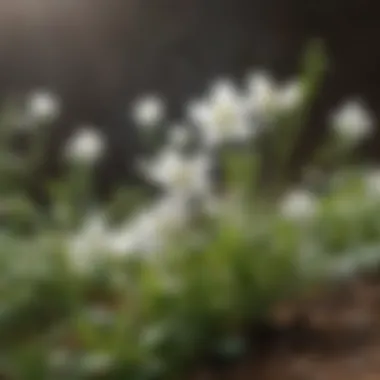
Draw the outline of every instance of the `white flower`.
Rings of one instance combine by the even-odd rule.
[[[332,125],[335,133],[340,137],[346,141],[355,143],[368,137],[373,131],[373,121],[369,112],[359,100],[353,99],[345,102],[331,117]]]
[[[106,218],[101,214],[94,214],[89,216],[85,221],[81,229],[76,233],[68,238],[66,250],[69,262],[74,269],[80,272],[89,272],[104,260],[124,258],[134,254],[157,252],[164,247],[171,236],[172,231],[177,231],[184,226],[186,220],[189,214],[184,202],[176,198],[164,198],[150,206],[143,209],[133,217],[124,222],[119,228],[111,228],[108,224]]]
[[[299,81],[294,80],[287,83],[279,88],[277,98],[277,106],[280,111],[289,111],[294,109],[299,106],[303,99],[304,95],[303,89]]]
[[[281,86],[276,82],[274,78],[265,72],[256,72],[248,76],[247,85],[248,89],[247,100],[247,106],[253,115],[266,119],[276,112],[283,112],[292,110],[299,105],[303,97],[303,90],[300,83],[297,81],[291,81]]]
[[[249,76],[247,81],[248,91],[248,101],[250,104],[251,111],[260,113],[264,115],[271,111],[275,103],[275,99],[276,85],[273,78],[265,72],[258,72]]]
[[[71,138],[67,144],[65,150],[64,154],[66,159],[71,162],[86,163],[92,163],[100,159],[104,153],[105,147],[105,143],[104,139],[99,132],[92,128],[88,127],[83,127],[76,132]]]
[[[92,269],[95,264],[96,266],[101,255],[105,255],[109,250],[109,230],[104,216],[100,214],[95,214],[88,217],[79,231],[67,239],[67,243],[66,252],[69,259],[69,264],[71,264],[74,269],[85,272]]]
[[[186,156],[171,148],[166,148],[150,163],[143,162],[141,166],[144,175],[152,182],[160,186],[170,193],[179,193],[193,195],[203,194],[207,192],[211,183],[210,172],[212,162],[209,156],[205,154],[200,154],[193,156]]]
[[[137,235],[135,229],[129,229],[128,232],[118,229],[110,228],[104,215],[98,213],[88,216],[81,229],[67,238],[66,243],[66,254],[69,260],[69,263],[74,270],[84,273],[92,271],[102,261],[114,258],[119,258],[134,252],[138,247],[137,241],[142,237]]]
[[[129,220],[115,233],[110,241],[114,252],[119,252],[120,256],[143,253],[155,253],[165,248],[176,235],[177,232],[183,230],[186,226],[189,220],[190,214],[187,204],[182,198],[172,197],[165,197],[143,210],[133,218]]]
[[[162,121],[165,116],[165,106],[163,100],[159,97],[154,95],[150,95],[140,99],[133,105],[132,114],[133,119],[137,125],[141,127],[150,129],[158,125]]]
[[[204,100],[198,101],[190,104],[188,110],[190,118],[200,130],[204,143],[209,146],[217,145],[225,142],[236,141],[244,141],[253,135],[255,131],[252,125],[251,121],[248,117],[243,99],[231,82],[225,80],[221,80],[212,87],[209,96]]]
[[[295,190],[287,194],[282,200],[280,206],[280,212],[282,216],[288,219],[298,220],[303,221],[308,220],[312,218],[316,215],[317,210],[318,202],[316,198],[311,192],[305,190],[299,189],[301,190]]]
[[[29,121],[38,123],[48,121],[55,119],[59,115],[60,111],[60,103],[55,95],[49,92],[45,91],[37,91],[31,95],[27,102],[26,111],[26,117]]]

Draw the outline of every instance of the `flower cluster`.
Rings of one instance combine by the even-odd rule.
[[[203,203],[204,212],[210,216],[221,215],[215,208],[225,209],[223,199],[231,198],[213,194],[212,171],[215,160],[215,150],[231,143],[243,143],[252,142],[268,127],[268,123],[275,123],[274,116],[294,111],[302,105],[303,95],[303,84],[295,80],[281,85],[265,72],[258,72],[248,76],[245,88],[239,88],[229,79],[224,78],[216,81],[202,98],[188,104],[186,118],[182,123],[167,127],[170,131],[168,141],[154,157],[149,159],[144,158],[139,161],[138,169],[148,181],[162,190],[164,195],[150,206],[145,208],[125,221],[117,229],[107,226],[106,219],[96,216],[86,222],[83,231],[74,237],[69,253],[80,261],[87,257],[89,267],[93,257],[89,252],[101,251],[116,257],[128,256],[133,253],[137,254],[163,251],[179,230],[184,229],[191,220],[191,200],[197,199]],[[341,139],[353,142],[361,140],[371,132],[372,118],[359,101],[353,100],[347,102],[331,116],[333,130]],[[311,192],[301,188],[288,192],[280,202],[279,213],[285,218],[295,220],[313,219],[317,213],[319,205],[318,198]],[[162,124],[165,118],[165,104],[162,98],[152,95],[137,100],[133,105],[132,116],[144,133],[153,134],[156,127]],[[104,150],[100,135],[88,128],[84,128],[70,142],[65,153],[74,161],[90,162],[98,159]],[[201,143],[196,150],[189,154],[182,149],[198,133]],[[368,180],[369,192],[375,192],[377,184],[376,179]]]
[[[83,254],[78,253],[82,249],[71,249],[70,253],[91,259],[86,252],[96,246],[96,251],[102,250],[110,254],[115,254],[119,257],[123,254],[143,252],[154,252],[166,246],[162,243],[169,240],[166,236],[174,236],[173,232],[182,227],[190,220],[189,213],[191,201],[195,199],[202,202],[206,211],[211,209],[207,203],[210,199],[214,199],[214,204],[221,204],[213,193],[212,170],[215,164],[215,150],[230,143],[246,143],[254,140],[263,129],[265,122],[273,112],[286,112],[298,107],[302,96],[302,90],[300,84],[296,82],[282,86],[275,82],[268,74],[249,76],[246,88],[238,89],[231,80],[223,78],[213,84],[203,98],[190,103],[187,108],[186,120],[181,124],[167,127],[170,131],[168,141],[152,159],[140,159],[138,168],[146,179],[165,193],[154,205],[128,220],[117,230],[109,229],[103,219],[99,217],[97,222],[89,220],[81,235],[84,246],[88,240],[88,248],[82,248]],[[156,127],[162,124],[165,114],[164,100],[154,94],[137,100],[133,105],[132,116],[144,133],[153,134]],[[80,131],[70,142],[66,150],[66,155],[74,161],[89,162],[99,158],[104,148],[98,134],[87,128]],[[195,151],[188,153],[183,149],[195,135],[199,135],[201,143]],[[76,234],[74,241],[80,240]],[[100,239],[102,244],[94,243]],[[93,240],[92,234],[96,235]]]

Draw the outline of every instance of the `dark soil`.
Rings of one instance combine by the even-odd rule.
[[[227,368],[203,368],[191,380],[245,380],[249,379],[264,380],[369,380],[380,379],[380,276],[362,276],[349,282],[318,291],[302,300],[284,303],[275,307],[272,320],[273,334],[253,352],[236,364]]]

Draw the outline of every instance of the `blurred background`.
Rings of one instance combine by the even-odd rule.
[[[105,194],[112,184],[134,175],[123,162],[132,162],[135,153],[140,149],[133,123],[128,118],[128,105],[138,96],[147,92],[159,93],[168,102],[170,119],[179,119],[185,101],[202,93],[210,81],[221,76],[230,76],[237,80],[242,79],[248,70],[263,68],[272,72],[280,78],[289,78],[299,72],[300,59],[310,41],[316,38],[323,40],[328,56],[328,64],[322,90],[312,106],[310,118],[294,153],[294,168],[307,158],[314,147],[323,138],[326,116],[331,108],[347,96],[362,96],[378,115],[379,108],[380,57],[376,42],[380,32],[380,4],[375,0],[333,0],[329,1],[295,0],[146,0],[2,0],[0,4],[0,99],[42,88],[58,93],[62,101],[62,112],[51,131],[45,161],[41,168],[35,187],[47,176],[58,171],[57,152],[75,127],[81,123],[91,123],[104,130],[112,148],[99,169],[99,186]],[[379,139],[377,134],[362,151],[362,158],[371,159],[378,157]]]
[[[190,367],[205,352],[218,352],[217,368],[226,357],[240,359],[254,351],[253,370],[224,379],[261,378],[255,347],[267,349],[275,340],[282,361],[267,365],[269,371],[280,368],[281,378],[293,380],[292,374],[282,376],[281,368],[289,369],[288,353],[298,373],[310,380],[315,371],[304,363],[318,356],[325,365],[332,356],[338,362],[348,340],[354,349],[346,362],[355,360],[359,339],[380,336],[379,274],[356,281],[360,260],[373,269],[378,264],[380,227],[380,171],[338,174],[323,190],[303,183],[281,203],[284,167],[278,163],[279,188],[262,196],[250,187],[270,166],[261,165],[261,146],[247,154],[222,155],[232,180],[225,194],[209,192],[208,158],[215,158],[213,148],[198,151],[200,160],[188,161],[171,154],[153,162],[149,179],[161,185],[171,202],[151,206],[134,215],[132,208],[139,205],[131,191],[131,211],[122,196],[105,211],[86,185],[86,165],[74,164],[67,181],[49,189],[56,197],[51,218],[35,209],[25,192],[38,202],[46,203],[49,180],[61,173],[67,142],[83,125],[97,129],[99,136],[79,135],[83,140],[72,149],[79,158],[94,155],[96,193],[108,198],[120,184],[142,182],[135,160],[148,153],[132,111],[137,99],[151,93],[167,106],[162,132],[182,121],[191,100],[201,98],[214,82],[220,85],[207,114],[203,113],[203,127],[210,127],[214,138],[233,137],[239,124],[241,140],[267,138],[286,143],[278,158],[287,158],[287,133],[292,136],[293,129],[260,128],[278,121],[303,126],[290,156],[290,179],[296,179],[327,135],[332,112],[346,99],[361,98],[370,109],[371,121],[354,101],[343,114],[343,128],[360,143],[352,158],[360,163],[380,163],[380,129],[376,123],[380,118],[380,0],[0,0],[0,296],[0,346],[0,379],[169,379],[163,375]],[[274,105],[283,94],[280,84],[296,78],[304,68],[305,52],[316,40],[325,50],[325,70],[319,90],[305,111],[295,107],[295,118],[277,112]],[[248,74],[265,69],[278,80],[272,89],[264,77],[264,90],[251,103],[252,108],[260,104],[270,117],[260,119],[260,110],[247,116],[245,100],[221,79],[227,78],[244,87]],[[353,283],[336,294],[318,293],[321,299],[295,305],[286,303],[288,294],[303,289],[315,279],[340,281],[346,274]],[[9,104],[28,105],[32,94],[39,92],[56,96],[57,104],[50,97],[34,98],[35,113],[52,113],[36,134]],[[8,153],[2,132],[11,129],[12,146],[20,155],[29,149],[34,134],[44,138],[35,162],[19,161]],[[371,379],[378,379],[379,338],[372,352],[362,352],[362,368],[378,367]],[[183,235],[172,232],[174,249],[161,248],[161,236],[184,223]],[[284,96],[288,105],[309,89],[306,79],[303,87],[289,87]],[[194,186],[194,194],[174,198],[172,187]],[[334,139],[338,161],[352,145]],[[126,211],[137,218],[137,226],[118,214]],[[341,364],[342,379],[352,375],[350,367]],[[272,306],[280,299],[286,306],[272,312]],[[113,225],[106,212],[117,214]],[[280,375],[271,373],[266,379],[278,379]],[[193,207],[193,195],[202,199]],[[76,229],[84,217],[83,229]],[[215,358],[205,357],[206,365]]]

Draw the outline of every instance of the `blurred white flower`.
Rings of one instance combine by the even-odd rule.
[[[53,120],[59,116],[60,110],[60,103],[57,97],[52,93],[45,91],[37,91],[30,96],[27,102],[26,109],[26,117],[27,121],[40,123]]]
[[[209,146],[217,145],[225,142],[236,141],[244,141],[256,132],[251,120],[247,116],[244,100],[237,90],[230,81],[224,80],[220,80],[214,84],[208,97],[204,100],[198,101],[190,104],[188,110],[190,118],[200,130],[204,143]]]
[[[94,129],[90,127],[82,127],[75,132],[66,145],[64,154],[66,159],[71,162],[84,163],[92,163],[100,159],[104,153],[105,149],[105,142],[103,136],[98,132]]]
[[[272,76],[265,72],[256,72],[248,76],[247,83],[248,90],[247,99],[247,107],[254,116],[265,119],[272,116],[273,112],[279,112],[290,111],[299,106],[304,94],[301,85],[298,81],[291,81],[281,86],[278,84]]]
[[[131,255],[150,254],[159,252],[169,245],[177,236],[178,232],[182,231],[186,228],[191,215],[187,201],[180,197],[164,197],[143,209],[127,220],[119,228],[111,228],[102,214],[94,214],[88,217],[79,231],[66,239],[66,253],[69,260],[69,265],[75,270],[82,273],[90,272],[103,261],[127,257]]]
[[[359,100],[353,99],[345,102],[336,112],[332,114],[331,119],[333,129],[337,136],[348,142],[358,142],[370,136],[373,131],[373,120],[369,112]]]
[[[142,237],[139,230],[137,228],[133,228],[133,226],[126,223],[124,226],[116,229],[111,232],[108,237],[108,246],[109,252],[112,252],[112,256],[116,258],[124,258],[128,256],[132,255],[138,252],[140,248],[141,244]]]
[[[127,230],[112,228],[108,225],[107,221],[104,215],[100,214],[93,214],[86,219],[81,229],[67,238],[66,247],[66,253],[72,268],[77,271],[83,273],[90,272],[100,263],[109,259],[124,257],[137,251],[139,247],[139,242],[143,237],[137,234],[138,230],[131,228]]]
[[[316,197],[310,192],[305,190],[299,189],[288,193],[282,200],[280,206],[280,212],[282,216],[288,219],[303,221],[313,218],[316,214],[318,207],[318,201]]]
[[[145,231],[146,235],[141,247],[142,252],[156,252],[166,247],[176,238],[178,233],[186,227],[190,217],[190,212],[185,202],[180,198],[167,197],[160,201],[151,209],[146,210],[142,217],[144,219],[143,224],[143,230]]]
[[[250,75],[249,76],[247,81],[248,93],[247,99],[249,103],[249,107],[251,111],[266,115],[270,111],[271,111],[275,102],[275,98],[276,86],[274,79],[270,75],[265,72],[258,72]]]
[[[144,209],[131,219],[125,222],[123,226],[115,233],[110,241],[113,252],[118,252],[120,256],[136,253],[136,254],[155,253],[165,248],[176,235],[177,233],[185,228],[190,218],[190,214],[187,203],[181,198],[173,197],[164,197],[151,206]]]
[[[66,252],[69,259],[69,264],[79,271],[84,271],[91,270],[98,262],[100,255],[106,255],[109,251],[109,229],[107,225],[106,218],[101,214],[93,214],[88,217],[83,224],[82,228],[77,232],[71,236],[68,237],[67,241]]]
[[[364,185],[365,191],[368,196],[372,198],[376,198],[380,199],[380,169],[375,169],[365,174],[364,179]]]
[[[300,82],[295,80],[287,83],[279,88],[278,92],[277,101],[277,106],[280,111],[289,111],[294,109],[300,105],[302,101],[304,96],[304,92]]]
[[[150,162],[143,161],[141,165],[141,170],[148,180],[160,186],[170,193],[179,193],[193,195],[201,195],[208,191],[211,184],[210,171],[212,162],[209,156],[205,154],[200,154],[193,156],[186,156],[169,147],[164,149],[157,157]]]
[[[141,127],[150,129],[158,125],[162,121],[165,116],[165,105],[163,101],[160,97],[154,95],[150,95],[140,99],[133,105],[132,112],[132,116],[137,125]]]

